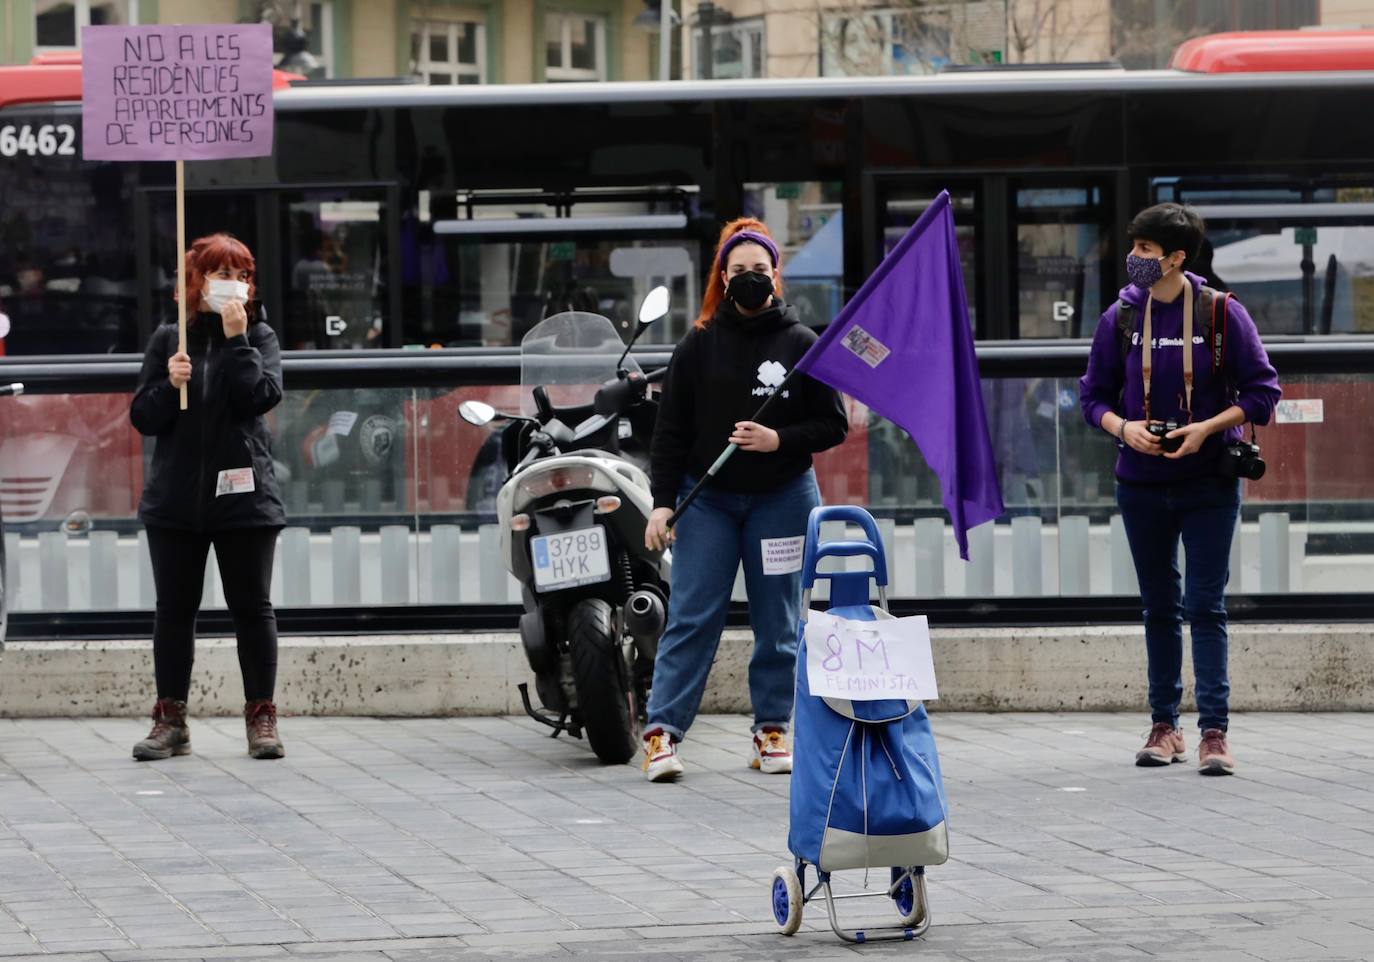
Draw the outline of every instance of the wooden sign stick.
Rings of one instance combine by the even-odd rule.
[[[186,251],[184,195],[184,161],[178,158],[175,162],[176,168],[176,198],[177,252],[178,258],[177,279],[178,329],[178,353],[187,352],[187,336],[185,271]],[[188,392],[187,385],[183,384],[180,389],[180,410],[184,411],[188,409]]]

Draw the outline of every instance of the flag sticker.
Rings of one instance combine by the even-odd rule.
[[[865,362],[872,368],[875,368],[892,353],[889,348],[883,344],[862,328],[856,324],[849,329],[843,336],[842,341],[843,346]]]

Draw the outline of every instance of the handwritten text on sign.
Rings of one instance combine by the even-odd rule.
[[[858,700],[903,699],[933,700],[938,698],[926,615],[871,621],[855,621],[836,617],[822,612],[807,612],[805,635],[807,654],[807,679],[811,695]]]
[[[273,123],[271,26],[267,24],[211,25],[82,27],[83,67],[83,158],[102,160],[186,160],[265,156],[272,153]]]

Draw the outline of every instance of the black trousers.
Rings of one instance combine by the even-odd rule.
[[[210,545],[214,546],[227,605],[233,620],[246,701],[273,698],[277,665],[277,625],[269,594],[278,527],[236,529],[204,533],[150,526],[146,527],[156,590],[156,605],[153,638],[155,672],[158,697],[187,701],[194,658],[195,624],[201,601],[205,569]]]

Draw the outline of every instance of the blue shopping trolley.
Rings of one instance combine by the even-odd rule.
[[[794,769],[791,780],[789,847],[795,863],[775,870],[772,882],[772,908],[780,934],[791,935],[800,927],[804,905],[823,892],[832,930],[848,942],[917,938],[930,927],[924,868],[948,860],[947,811],[936,747],[926,711],[920,701],[901,699],[855,701],[812,694],[807,680],[805,627],[813,586],[818,577],[830,580],[830,614],[859,622],[891,618],[887,610],[887,563],[875,521],[864,509],[850,505],[814,508],[809,518],[803,562],[803,600],[797,659],[794,723]],[[858,930],[841,929],[834,904],[841,899],[884,895],[894,900],[900,923]],[[835,896],[831,890],[831,873],[838,870],[889,867],[888,883],[882,890]],[[861,526],[866,540],[820,542],[820,525],[829,520]],[[821,558],[836,557],[869,557],[873,570],[817,573]],[[805,888],[807,867],[815,867],[817,881],[808,893]],[[878,605],[870,604],[870,578],[877,584]]]

